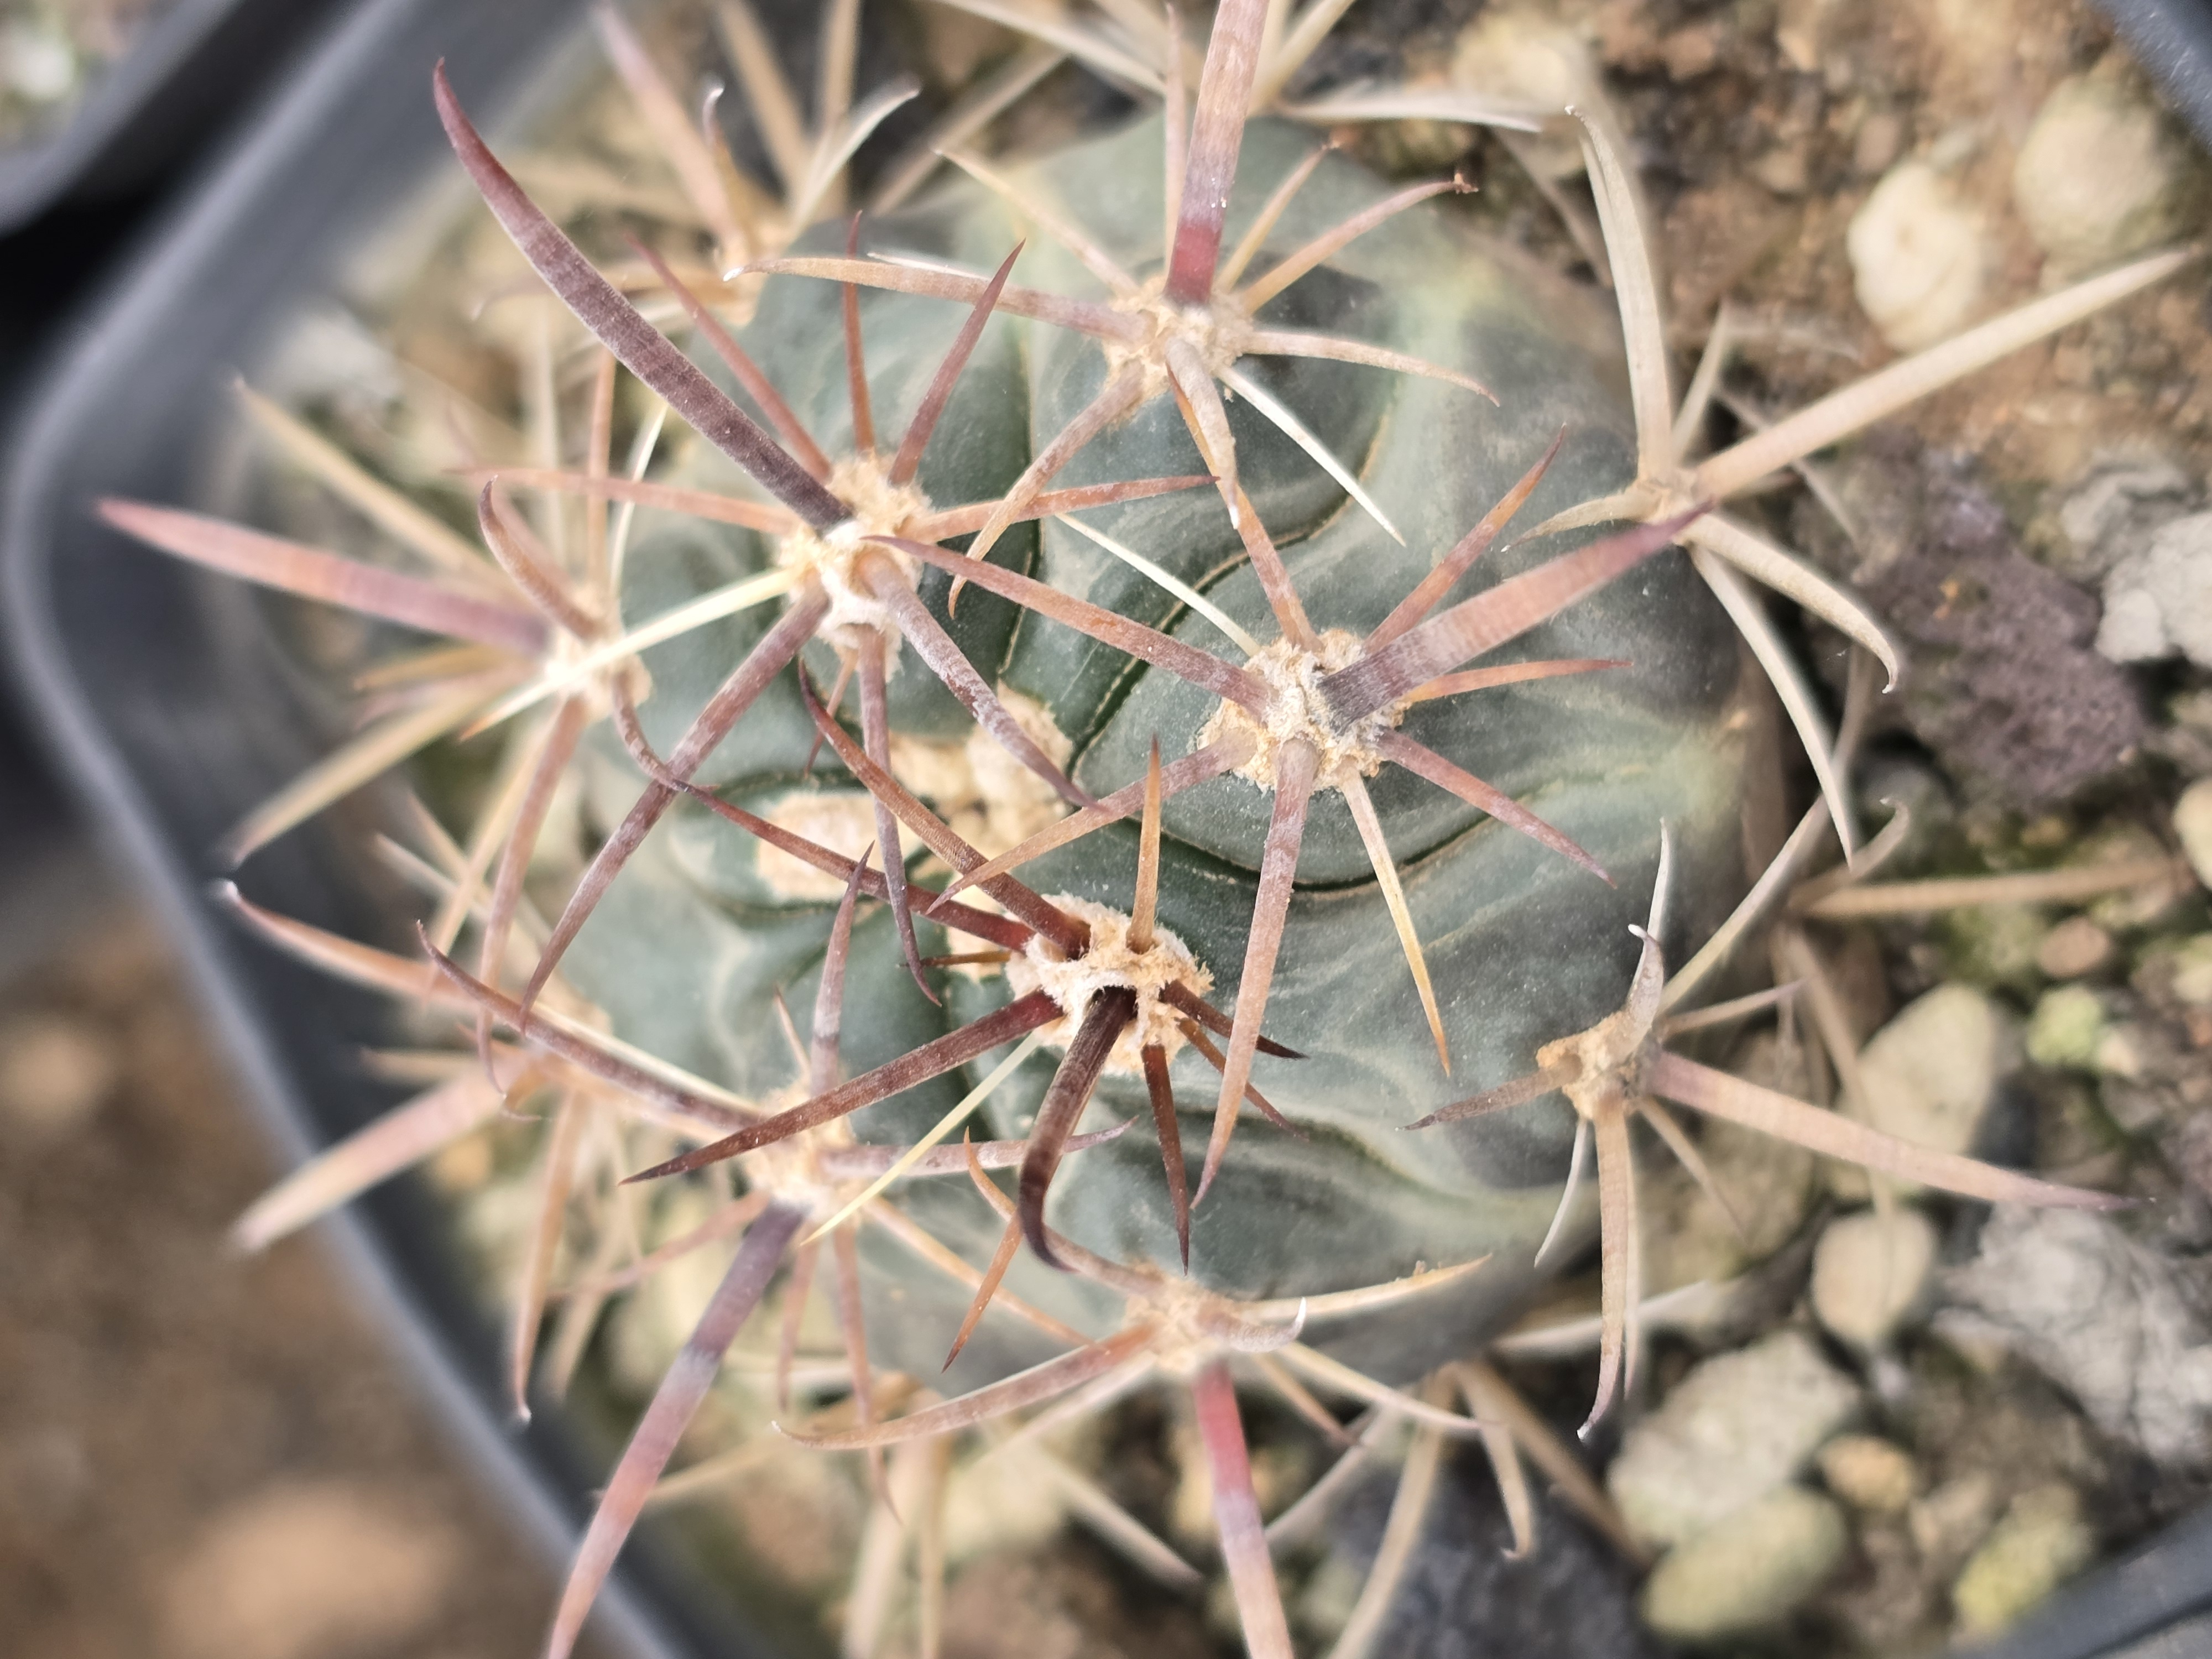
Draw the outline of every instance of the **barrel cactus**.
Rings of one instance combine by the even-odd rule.
[[[1311,1382],[1457,1433],[1482,1425],[1404,1389],[1472,1353],[1523,1304],[1549,1245],[1595,1218],[1566,1206],[1594,1132],[1607,1236],[1602,1411],[1633,1355],[1634,1214],[1626,1122],[1639,1113],[1696,1167],[1657,1095],[1960,1191],[2058,1202],[2084,1195],[1936,1162],[1661,1051],[1663,958],[1716,933],[1781,841],[1775,681],[1832,800],[1842,799],[1824,727],[1733,569],[1774,582],[1887,659],[1887,647],[1847,598],[1710,511],[1712,498],[2128,284],[2064,304],[1702,473],[1675,453],[1654,289],[1607,124],[1587,121],[1630,351],[1589,297],[1473,233],[1425,187],[1397,192],[1289,118],[1247,119],[1267,5],[1236,0],[1218,20],[1188,132],[1177,76],[1158,114],[1042,157],[983,167],[894,212],[759,240],[707,216],[718,248],[750,258],[718,303],[651,248],[628,286],[659,290],[693,327],[687,356],[538,210],[438,81],[447,131],[498,219],[603,349],[583,465],[490,471],[477,483],[485,562],[432,579],[377,571],[161,508],[109,503],[114,523],[173,551],[463,641],[469,678],[421,733],[529,717],[425,938],[432,971],[255,919],[323,963],[461,1010],[485,1073],[259,1218],[257,1238],[535,1090],[562,1091],[515,1359],[522,1395],[586,1100],[614,1104],[669,1207],[689,1182],[717,1218],[660,1244],[647,1266],[744,1231],[744,1240],[611,1483],[556,1622],[562,1651],[730,1343],[788,1262],[796,1306],[827,1243],[851,1363],[848,1426],[792,1425],[795,1438],[858,1449],[946,1434],[1073,1389],[1157,1374],[1188,1385],[1212,1466],[1224,1554],[1252,1650],[1288,1652],[1227,1368],[1237,1354],[1279,1352]],[[530,850],[565,779],[597,833],[588,866],[547,928],[524,927]],[[648,479],[609,463],[617,361],[700,435]],[[589,503],[580,537],[541,540],[507,493]],[[922,1379],[943,1398],[884,1421],[880,1376]],[[635,38],[605,28],[632,91],[659,94]]]
[[[1513,659],[1621,665],[1415,704],[1400,728],[1535,812],[1589,855],[1581,861],[1395,768],[1370,784],[1434,983],[1453,1069],[1444,1070],[1357,823],[1338,792],[1316,793],[1266,1021],[1306,1058],[1259,1060],[1259,1087],[1304,1137],[1255,1130],[1193,1214],[1192,1272],[1247,1296],[1332,1290],[1532,1244],[1549,1215],[1564,1128],[1492,1120],[1439,1157],[1398,1126],[1519,1068],[1565,1008],[1594,1020],[1613,998],[1638,906],[1588,863],[1647,887],[1658,821],[1676,823],[1708,932],[1747,879],[1741,804],[1760,761],[1759,720],[1725,619],[1675,560],[1520,637]],[[1619,476],[1626,455],[1619,410],[1589,354],[1449,225],[1407,218],[1324,271],[1310,319],[1468,364],[1516,416],[1451,386],[1334,365],[1285,374],[1277,390],[1335,453],[1352,455],[1404,524],[1401,547],[1309,459],[1239,404],[1232,412],[1245,491],[1325,641],[1373,630],[1567,428],[1528,512],[1577,500]],[[1100,798],[1142,782],[1155,738],[1170,766],[1207,744],[1221,698],[985,590],[981,574],[945,620],[976,668],[1065,755],[1075,783]],[[762,1000],[823,948],[832,907],[822,893],[780,891],[760,845],[691,800],[677,810],[659,875],[697,915],[775,922],[788,939],[735,982],[723,969],[687,970],[725,987],[687,1050],[726,1054],[739,1087],[764,1092],[787,1081],[788,1055]],[[1269,789],[1235,775],[1164,793],[1158,919],[1228,999],[1236,993],[1269,827]],[[941,427],[963,441],[917,477],[930,501],[988,500],[1097,389],[1100,355],[1079,341],[1016,337],[1000,321],[969,366]],[[1219,497],[1202,488],[1073,515],[1197,590],[1249,640],[1274,626]],[[767,817],[825,823],[840,797],[874,830],[848,780],[800,777],[820,737],[789,679],[754,709],[698,781]],[[1213,622],[1066,522],[1050,520],[997,554],[1022,574],[1232,665]],[[1054,1224],[1118,1258],[1180,1261],[1156,1153],[1130,1135],[1086,1156],[1083,1176],[1054,1194]],[[784,280],[766,290],[747,340],[776,385],[814,389],[797,407],[832,454],[849,438],[834,287]],[[1005,976],[946,975],[936,1008],[890,962],[849,983],[843,1030],[852,1068],[896,1057],[1008,998]],[[632,550],[627,615],[645,616],[774,565],[769,539],[682,521],[644,532]],[[1158,258],[1160,131],[1147,124],[1055,159],[1045,177],[1094,208],[1124,201],[1117,254]],[[896,429],[961,318],[945,305],[874,295],[863,307],[877,419]],[[645,957],[668,954],[648,917],[616,923],[616,886],[572,948],[567,970],[625,1031],[653,1015]],[[648,653],[647,736],[665,750],[763,624],[739,621]],[[1021,866],[1035,891],[1128,911],[1138,865],[1134,815]],[[1172,404],[1162,401],[1095,441],[1069,469],[1083,484],[1203,471]],[[872,229],[882,246],[971,262],[1017,236],[988,195],[963,190]],[[889,678],[893,743],[959,738],[965,716],[913,665]],[[1312,1261],[1286,1261],[1273,1233],[1237,1218],[1289,1191],[1330,1245]],[[1320,170],[1298,240],[1381,194],[1348,162]],[[951,1103],[950,1085],[907,1093],[858,1128],[870,1140],[913,1139]],[[1261,193],[1312,146],[1305,134],[1263,128],[1247,146],[1244,174]],[[1042,1060],[994,1095],[988,1110],[1009,1135],[1036,1111]],[[1492,551],[1468,586],[1488,586],[1557,556],[1537,544]],[[1008,765],[1000,815],[1049,813],[1050,793]],[[1211,1107],[1219,1080],[1188,1049],[1175,1066],[1180,1098]],[[1131,1066],[1112,1066],[1100,1096],[1126,1115],[1146,1110]],[[852,971],[896,938],[888,915],[862,925]],[[952,574],[924,566],[923,599],[946,608]],[[727,465],[713,457],[694,483],[728,488]],[[1542,937],[1541,960],[1516,960],[1516,939]],[[813,673],[827,687],[838,668],[825,647]],[[1428,290],[1407,301],[1408,275],[1426,270]],[[635,787],[625,760],[607,787]]]

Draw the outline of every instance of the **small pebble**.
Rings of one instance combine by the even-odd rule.
[[[1815,1461],[1828,1490],[1855,1509],[1875,1514],[1902,1514],[1911,1502],[1917,1482],[1917,1471],[1910,1455],[1893,1443],[1875,1435],[1850,1434],[1837,1437],[1820,1449]]]
[[[1786,1485],[1674,1549],[1660,1561],[1645,1584],[1640,1602],[1646,1620],[1656,1634],[1676,1641],[1701,1642],[1773,1626],[1815,1592],[1840,1563],[1848,1542],[1844,1519],[1833,1502],[1801,1487]]]
[[[869,1501],[866,1490],[834,1466],[836,1462],[760,1428],[749,1443],[759,1449],[759,1462],[749,1462],[741,1480],[722,1481],[695,1500],[738,1534],[733,1548],[763,1579],[801,1596],[826,1596],[846,1587],[866,1529]],[[717,1449],[744,1443],[733,1438],[720,1442]]]
[[[1983,1228],[1975,1260],[1940,1275],[1946,1307],[1935,1322],[1939,1333],[1954,1344],[1998,1343],[2065,1389],[2103,1432],[2135,1446],[2162,1466],[2197,1465],[2212,1458],[2212,1335],[2193,1303],[2190,1282],[2173,1263],[2136,1243],[2108,1218],[2080,1211],[1997,1206]]]
[[[1853,141],[1852,167],[1861,177],[1877,177],[1887,171],[1901,154],[1908,133],[1904,119],[1893,111],[1877,110],[1869,114],[1861,125]]]
[[[2175,997],[2191,1008],[2212,1008],[2212,933],[2203,933],[2183,941],[2172,951],[2172,986]]]
[[[1952,1595],[1959,1636],[1969,1639],[1988,1637],[2013,1623],[2095,1558],[2095,1539],[2083,1519],[2077,1494],[2063,1485],[2049,1485],[2020,1494],[1972,1557],[1954,1584]]]
[[[2017,154],[2013,182],[2014,202],[2029,233],[2063,271],[2081,270],[2146,250],[2166,237],[2172,228],[2173,198],[2180,180],[2180,165],[2156,110],[2097,76],[2076,76],[2061,82],[2045,100]]]
[[[1941,173],[1923,161],[1908,161],[1893,168],[1877,185],[1849,224],[1845,243],[1860,305],[1887,341],[1900,352],[1919,350],[1951,335],[1972,317],[1981,302],[1990,258],[1982,218],[1962,201]]]
[[[274,1485],[219,1512],[190,1538],[160,1595],[166,1653],[181,1659],[318,1659],[336,1652],[396,1651],[411,1638],[425,1635],[446,1598],[463,1553],[447,1528],[403,1510],[380,1492],[339,1480]]]
[[[118,1079],[118,1063],[114,1042],[90,1022],[59,1013],[30,1013],[14,1016],[0,1025],[0,1115],[9,1127],[41,1139],[55,1138],[77,1128],[89,1120],[110,1095]]]
[[[2172,520],[2154,532],[2147,547],[2118,561],[2106,578],[2103,588],[2104,613],[2095,638],[2095,650],[2112,661],[2125,663],[2160,659],[2181,653],[2201,667],[2212,667],[2212,514],[2196,514]]]
[[[451,1144],[434,1155],[423,1168],[431,1182],[448,1195],[473,1194],[489,1182],[496,1173],[495,1151],[491,1135],[477,1132]]]
[[[2087,902],[2083,914],[2106,930],[2120,934],[2159,925],[2179,904],[2197,897],[2197,884],[2189,873],[2178,872],[2169,878],[2146,882],[2097,896]],[[2172,848],[2145,824],[2117,822],[2109,823],[2082,840],[2067,864],[2081,867],[2138,863],[2168,863]]]
[[[958,1463],[945,1486],[942,1523],[946,1560],[956,1566],[994,1551],[1018,1547],[1055,1534],[1066,1517],[1063,1488],[1039,1471],[1030,1458],[1012,1451],[1007,1455],[979,1457]]]
[[[2027,1053],[2034,1064],[2050,1068],[2094,1069],[2100,1044],[2106,1035],[2107,1024],[2104,1004],[2097,993],[2085,987],[2070,985],[2049,989],[2037,1002],[2027,1035]]]
[[[719,1287],[737,1249],[725,1239],[692,1249],[662,1266],[617,1303],[603,1338],[609,1369],[624,1388],[647,1397],[687,1342]],[[714,1199],[703,1189],[685,1189],[666,1199],[653,1215],[647,1248],[658,1248],[707,1223],[717,1207]]]
[[[1698,1144],[1715,1186],[1729,1198],[1733,1214],[1723,1211],[1686,1171],[1675,1167],[1653,1170],[1640,1187],[1639,1205],[1646,1216],[1645,1280],[1648,1291],[1672,1289],[1702,1279],[1718,1285],[1772,1255],[1796,1234],[1816,1195],[1817,1159],[1800,1146],[1736,1125],[1714,1120],[1703,1126]],[[1771,1033],[1762,1032],[1746,1041],[1733,1057],[1729,1070],[1749,1081],[1802,1097],[1806,1086],[1800,1066],[1787,1063]]]
[[[2088,585],[2100,581],[2121,558],[2142,547],[2161,525],[2185,514],[2194,489],[2189,477],[2171,459],[2158,454],[2124,453],[2103,457],[2060,504],[2057,516],[2065,545],[2053,550],[2052,562],[2062,575]]]
[[[0,25],[0,83],[28,103],[40,106],[56,103],[79,88],[83,71],[67,37],[57,24],[18,15]]]
[[[1214,1494],[1210,1462],[1197,1433],[1195,1422],[1182,1420],[1175,1427],[1170,1460],[1177,1473],[1166,1511],[1166,1534],[1170,1542],[1194,1551],[1202,1551],[1217,1534],[1214,1520]]]
[[[1956,1477],[1910,1504],[1908,1510],[1908,1527],[1915,1546],[1923,1558],[1935,1570],[1944,1572],[1965,1559],[1987,1534],[1995,1514],[1996,1497],[1994,1483],[1984,1470],[1972,1470]]]
[[[2144,1046],[2141,1028],[2132,1024],[2116,1024],[2101,1035],[2093,1058],[2093,1068],[2100,1073],[2128,1081],[2140,1080],[2144,1070]]]
[[[1656,1544],[1678,1544],[1707,1529],[1787,1482],[1859,1407],[1858,1386],[1824,1358],[1802,1331],[1784,1328],[1746,1348],[1706,1360],[1690,1370],[1655,1411],[1632,1425],[1606,1479],[1629,1527]]]
[[[2086,916],[2073,916],[2055,927],[2038,948],[2036,961],[2039,969],[2053,980],[2073,980],[2093,974],[2112,963],[2117,948],[2110,933]]]
[[[1873,1210],[1842,1218],[1825,1228],[1815,1248],[1810,1294],[1814,1315],[1832,1334],[1863,1351],[1882,1347],[1924,1295],[1938,1241],[1933,1224],[1917,1210],[1900,1206],[1889,1218]]]
[[[1784,20],[1778,22],[1775,31],[1775,43],[1791,69],[1800,74],[1812,74],[1821,67],[1817,15],[1801,17],[1790,17],[1785,7]]]
[[[1785,145],[1776,147],[1751,164],[1747,171],[1758,183],[1778,196],[1792,197],[1803,195],[1810,185],[1808,157],[1802,148]]]
[[[1718,25],[1708,21],[1675,30],[1660,42],[1660,57],[1670,77],[1677,81],[1689,80],[1710,72],[1718,63],[1723,40]]]
[[[2212,888],[2212,777],[2191,783],[2177,801],[2173,814],[2173,828],[2191,866],[2203,884]]]
[[[1988,904],[1955,909],[1936,918],[1938,935],[1942,939],[1949,959],[1944,978],[1969,988],[2023,988],[2037,980],[2036,953],[2047,930],[2047,915],[2039,907],[2025,904]]]
[[[1581,34],[1541,7],[1487,5],[1458,38],[1448,76],[1454,88],[1556,112],[1587,100],[1598,83],[1595,67]],[[1518,149],[1546,177],[1556,179],[1577,176],[1584,167],[1579,125],[1565,118],[1522,141]]]
[[[1868,1042],[1860,1058],[1875,1127],[1917,1146],[1957,1154],[1968,1151],[2000,1079],[2013,1067],[2018,1039],[2011,1021],[1991,999],[1971,987],[1950,982],[1938,987],[1907,1006]]]

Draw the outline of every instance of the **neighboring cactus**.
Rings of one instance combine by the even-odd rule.
[[[449,689],[257,821],[251,844],[438,734],[553,705],[509,752],[426,936],[430,971],[249,910],[256,925],[328,967],[462,1010],[492,1079],[457,1074],[294,1184],[251,1218],[258,1242],[481,1121],[506,1097],[558,1093],[514,1352],[520,1401],[587,1109],[611,1111],[652,1176],[692,1176],[717,1207],[633,1273],[744,1229],[737,1256],[611,1480],[556,1620],[562,1652],[730,1344],[788,1258],[799,1291],[827,1241],[850,1364],[854,1426],[816,1443],[878,1449],[1141,1370],[1189,1382],[1214,1471],[1224,1553],[1253,1650],[1288,1653],[1226,1361],[1249,1351],[1447,1433],[1486,1426],[1398,1387],[1470,1357],[1522,1301],[1595,1136],[1606,1231],[1601,1413],[1633,1352],[1632,1111],[1698,1167],[1655,1093],[1960,1191],[2071,1203],[2087,1195],[1923,1156],[1656,1050],[1662,949],[1712,936],[1771,850],[1777,768],[1764,667],[1838,804],[1843,769],[1802,681],[1723,559],[1738,562],[1894,660],[1853,601],[1705,506],[1916,392],[2171,269],[2159,260],[2030,307],[1686,471],[1668,410],[1654,285],[1604,122],[1589,130],[1631,349],[1627,406],[1589,302],[1424,202],[1450,185],[1391,191],[1287,121],[1243,118],[1286,77],[1263,0],[1231,0],[1218,19],[1186,144],[1179,76],[1163,77],[1170,114],[959,183],[898,214],[812,233],[715,201],[720,168],[624,25],[602,31],[720,249],[753,259],[735,289],[702,296],[656,251],[611,284],[499,164],[439,76],[439,110],[468,171],[534,265],[605,346],[581,469],[510,469],[480,482],[479,526],[501,572],[416,524],[441,580],[404,577],[166,509],[111,502],[111,521],[169,550],[480,647]],[[604,841],[550,928],[525,926],[528,858],[562,777],[577,775]],[[710,441],[649,483],[609,465],[617,359]],[[589,502],[592,528],[565,564],[503,501],[504,488]],[[884,1368],[981,1391],[881,1422],[873,1381]],[[624,295],[663,289],[732,379],[712,380]],[[1197,1194],[1188,1190],[1178,1104],[1213,1099]],[[842,141],[830,131],[792,195],[820,202]],[[1558,535],[1625,517],[1650,521],[1580,546]],[[607,532],[608,501],[641,509],[628,544]],[[955,872],[944,892],[921,885],[929,855]],[[1094,1101],[1125,1122],[1077,1135]],[[1020,1165],[1012,1200],[981,1173]],[[452,954],[473,916],[475,972]],[[1266,1118],[1229,1146],[1245,1103]],[[787,176],[805,146],[773,139]]]

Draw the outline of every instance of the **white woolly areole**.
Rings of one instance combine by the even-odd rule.
[[[1070,808],[1048,784],[1030,772],[981,726],[973,726],[962,740],[948,743],[920,738],[894,731],[890,741],[890,770],[913,792],[932,804],[953,830],[988,858],[1006,852],[1066,814]],[[999,701],[1017,726],[1056,766],[1067,767],[1073,748],[1042,703],[1002,682],[994,689]],[[967,902],[990,905],[988,896],[977,891]]]
[[[1030,770],[985,729],[976,726],[968,732],[963,747],[975,787],[975,809],[981,822],[965,837],[988,857],[1008,850],[1066,816],[1071,809],[1051,786]],[[1057,726],[1043,703],[1001,682],[994,690],[1000,702],[1017,726],[1054,764],[1066,769],[1073,756],[1073,744]]]
[[[829,1219],[848,1200],[860,1183],[851,1176],[834,1180],[822,1171],[822,1155],[859,1144],[848,1121],[840,1117],[766,1144],[742,1155],[741,1163],[748,1193],[766,1193],[817,1222]],[[773,1092],[762,1104],[763,1112],[772,1115],[802,1103],[811,1096],[804,1077]]]
[[[563,628],[550,629],[542,665],[546,678],[563,683],[565,696],[583,699],[591,725],[609,719],[613,708],[613,688],[619,681],[632,705],[642,707],[653,696],[653,680],[641,657],[633,656],[590,670],[580,679],[569,678],[570,670],[605,644],[603,638],[574,635]],[[605,625],[595,608],[586,607],[586,612]]]
[[[864,792],[849,790],[798,791],[787,794],[766,808],[763,815],[771,823],[852,860],[874,845],[878,832],[873,798]],[[843,893],[847,882],[764,841],[755,843],[755,869],[763,884],[780,898],[836,902]],[[880,855],[872,861],[880,869]]]
[[[1388,707],[1345,727],[1339,725],[1321,689],[1321,679],[1358,661],[1364,654],[1361,638],[1347,630],[1331,628],[1320,635],[1316,648],[1309,651],[1285,639],[1267,646],[1243,665],[1267,685],[1272,694],[1264,723],[1239,703],[1224,700],[1198,735],[1199,747],[1236,735],[1250,740],[1254,755],[1236,774],[1267,790],[1276,787],[1279,750],[1290,740],[1300,738],[1313,746],[1320,757],[1316,785],[1327,787],[1351,771],[1363,776],[1375,776],[1383,763],[1375,742],[1402,719],[1403,705]]]
[[[1185,308],[1164,298],[1165,270],[1148,279],[1136,294],[1109,301],[1110,308],[1146,324],[1146,332],[1134,341],[1110,340],[1102,342],[1109,380],[1133,362],[1145,374],[1141,397],[1147,401],[1165,392],[1171,383],[1165,362],[1165,348],[1170,339],[1181,338],[1193,346],[1209,374],[1217,380],[1243,356],[1253,328],[1249,319],[1232,304],[1208,303]]]
[[[1095,993],[1113,987],[1126,987],[1136,992],[1136,1017],[1111,1048],[1105,1069],[1121,1073],[1142,1073],[1141,1049],[1158,1045],[1171,1060],[1184,1044],[1180,1012],[1160,1000],[1160,992],[1176,984],[1201,997],[1212,988],[1212,977],[1177,936],[1155,924],[1152,948],[1139,955],[1127,942],[1130,916],[1100,903],[1059,894],[1048,900],[1055,908],[1087,925],[1091,944],[1080,958],[1063,959],[1055,946],[1040,933],[1006,963],[1006,981],[1017,997],[1042,988],[1060,1006],[1063,1017],[1042,1029],[1044,1040],[1064,1047],[1073,1038]]]
[[[854,509],[852,517],[821,532],[804,526],[781,538],[775,546],[778,566],[803,572],[818,580],[830,599],[830,610],[817,633],[842,652],[856,652],[872,644],[883,652],[886,672],[896,666],[900,636],[889,609],[857,580],[856,567],[864,553],[890,562],[911,586],[919,574],[914,560],[900,550],[867,539],[871,537],[897,534],[909,520],[929,512],[929,499],[915,485],[892,486],[875,455],[850,458],[834,465],[827,488]]]
[[[1260,1317],[1252,1305],[1208,1290],[1189,1279],[1148,1267],[1135,1270],[1146,1283],[1132,1295],[1124,1317],[1133,1322],[1140,1318],[1155,1331],[1145,1348],[1155,1367],[1177,1380],[1188,1381],[1206,1366],[1233,1355],[1268,1352],[1296,1340],[1304,1324],[1304,1311],[1289,1320]]]

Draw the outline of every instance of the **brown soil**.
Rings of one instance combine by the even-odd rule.
[[[0,986],[0,1646],[39,1659],[486,1659],[530,1653],[540,1640],[554,1586],[434,1424],[324,1253],[308,1238],[245,1261],[226,1250],[226,1226],[275,1174],[275,1164],[206,1038],[176,964],[139,908],[93,890],[76,893],[74,934]]]

